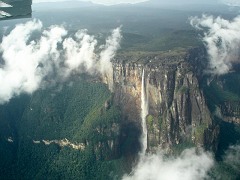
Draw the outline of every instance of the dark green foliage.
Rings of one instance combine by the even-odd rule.
[[[91,83],[86,82],[82,80],[78,80],[77,82],[73,82],[69,84],[59,85],[59,87],[36,92],[33,96],[30,104],[22,119],[21,124],[21,133],[27,135],[31,134],[32,138],[45,139],[68,138],[72,139],[75,135],[72,133],[79,131],[82,124],[85,118],[91,113],[97,109],[101,108],[106,100],[110,97],[110,93],[105,86],[101,84]]]
[[[240,163],[236,166],[231,162],[226,161],[225,156],[228,152],[230,146],[238,144],[240,141],[240,129],[239,125],[229,122],[223,121],[223,116],[227,116],[231,117],[233,114],[224,111],[234,110],[235,106],[239,104],[240,100],[240,75],[238,71],[236,72],[228,73],[228,74],[217,77],[212,80],[208,86],[206,79],[203,80],[202,85],[207,102],[209,108],[212,113],[214,119],[214,123],[216,123],[219,125],[220,129],[218,144],[216,155],[217,162],[214,167],[210,172],[210,177],[213,179],[240,179]],[[222,116],[216,116],[215,112],[216,112],[217,108],[222,111]],[[238,159],[240,155],[236,155],[235,158]]]
[[[154,129],[153,124],[154,126],[154,117],[152,115],[148,115],[147,118],[147,124],[148,130],[153,131]]]
[[[238,166],[235,166],[230,163],[232,162],[223,161],[221,161],[217,163],[216,164],[213,168],[209,173],[209,176],[212,178],[210,179],[226,180],[224,179],[236,180],[240,178],[240,165],[238,162]],[[235,157],[238,158],[240,157]]]
[[[12,127],[9,130],[1,131],[0,142],[0,153],[1,157],[0,166],[0,175],[5,179],[15,179],[21,177],[21,179],[113,179],[116,175],[116,178],[121,176],[126,170],[123,165],[123,160],[119,151],[114,149],[120,149],[118,146],[120,112],[117,107],[111,104],[111,94],[106,85],[99,83],[93,83],[89,77],[74,77],[71,82],[61,84],[44,90],[40,90],[33,94],[31,98],[25,97],[25,99],[16,99],[16,104],[10,103],[0,107],[0,113],[2,114],[0,118],[1,127]],[[68,146],[62,147],[56,144],[45,145],[41,140],[61,140],[66,138],[72,143],[81,143],[85,144],[85,149],[81,150],[74,149]],[[14,135],[14,143],[7,142],[7,138],[16,130],[16,139]],[[108,144],[109,141],[116,142],[116,147],[110,148]],[[106,100],[110,102],[109,108],[104,107]],[[13,122],[12,126],[5,123]],[[35,144],[33,140],[41,142]]]
[[[178,92],[183,94],[187,92],[189,89],[188,87],[184,86],[183,86],[179,88],[178,91]]]
[[[216,108],[214,108],[215,105],[219,106],[224,104],[224,102],[233,102],[240,101],[240,76],[239,72],[233,72],[235,73],[230,73],[226,75],[223,75],[217,78],[213,79],[209,85],[207,85],[206,79],[204,80],[203,81],[204,86],[203,87],[204,92],[208,101],[208,104],[210,108],[212,111]]]
[[[14,163],[17,156],[18,137],[17,124],[20,120],[24,111],[24,107],[28,104],[30,98],[26,95],[23,95],[13,99],[9,102],[5,104],[0,106],[0,178],[1,180],[1,175],[6,175],[4,179],[12,179],[16,176],[15,172],[15,168],[16,168]],[[14,140],[12,141],[14,142],[9,142],[8,139]]]
[[[189,149],[197,146],[194,144],[189,140],[188,141],[182,142],[181,142],[178,144],[173,145],[172,149],[173,147],[173,154],[176,155],[180,155],[184,150]]]
[[[198,126],[197,126],[194,131],[195,139],[196,137],[196,142],[199,142],[204,143],[204,135],[205,129],[206,131],[208,127],[207,124],[203,124]]]
[[[221,159],[221,157],[229,147],[230,146],[236,144],[240,142],[240,126],[235,124],[222,121],[219,123],[220,127],[220,133],[219,137],[218,152],[216,154],[217,158],[220,159]]]

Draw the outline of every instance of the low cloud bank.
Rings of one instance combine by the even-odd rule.
[[[44,29],[41,21],[37,20],[33,20],[23,24],[18,24],[8,35],[4,36],[0,45],[0,52],[2,55],[2,59],[0,59],[0,82],[1,86],[0,91],[0,105],[8,101],[13,97],[23,93],[32,93],[42,86],[47,76],[54,73],[55,79],[59,79],[66,78],[74,72],[76,73],[87,72],[91,74],[101,73],[103,74],[112,73],[112,68],[111,61],[120,45],[121,37],[121,28],[114,29],[111,35],[106,40],[106,44],[98,45],[97,39],[93,36],[89,35],[86,30],[80,30],[72,37],[68,37],[68,32],[64,27],[55,25],[48,28]]]
[[[229,165],[233,167],[233,169],[238,170],[236,171],[240,172],[240,145],[235,145],[237,146],[230,146],[226,153],[225,157],[224,158],[224,162]]]
[[[140,157],[140,160],[136,167],[133,170],[131,174],[123,176],[122,180],[158,180],[191,180],[218,179],[227,178],[234,179],[239,178],[240,174],[240,145],[230,146],[226,151],[221,162],[216,162],[213,155],[209,152],[205,152],[204,150],[200,149],[193,148],[184,150],[178,157],[171,157],[167,156],[160,152],[157,154],[147,154]]]
[[[214,165],[213,156],[209,153],[202,150],[197,151],[194,147],[193,149],[188,149],[184,150],[180,156],[175,158],[167,158],[163,156],[165,155],[161,153],[157,154],[142,156],[140,161],[136,167],[130,175],[124,175],[123,180],[167,180],[171,179],[172,180],[178,180],[182,179],[186,180],[190,180],[194,179],[199,180],[204,179],[208,177],[207,173]]]
[[[190,17],[190,24],[195,28],[204,32],[203,38],[202,39],[207,49],[209,57],[209,72],[213,74],[220,75],[228,73],[232,68],[233,63],[240,62],[239,58],[240,52],[240,16],[238,16],[232,20],[227,20],[220,17],[216,17],[206,15],[202,15],[202,17]]]

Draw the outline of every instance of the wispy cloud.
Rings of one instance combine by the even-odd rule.
[[[239,173],[240,169],[240,145],[236,145],[234,146],[230,146],[228,150],[227,149],[226,154],[224,158],[224,162],[229,165],[233,167],[233,169],[237,170]]]
[[[0,50],[2,54],[3,62],[0,66],[0,104],[8,101],[13,97],[22,93],[32,93],[37,90],[40,86],[44,84],[44,78],[55,71],[56,75],[55,79],[62,77],[67,78],[73,71],[79,73],[83,72],[96,73],[111,71],[112,66],[110,61],[113,57],[118,49],[121,38],[121,32],[120,28],[114,29],[112,35],[107,38],[105,45],[100,45],[104,48],[100,52],[96,53],[96,48],[99,46],[95,37],[88,34],[86,30],[79,30],[75,35],[75,37],[68,37],[68,32],[64,27],[55,25],[43,30],[42,21],[34,20],[26,23],[17,25],[7,36],[4,36],[0,45]]]
[[[231,69],[234,62],[239,62],[240,34],[240,16],[236,17],[231,21],[224,19],[220,17],[216,17],[206,15],[202,15],[202,17],[191,17],[190,20],[191,25],[197,29],[203,31],[204,35],[202,39],[207,49],[209,57],[209,63],[210,67],[209,68],[210,72],[219,75],[228,73]]]
[[[123,180],[167,180],[171,179],[172,180],[181,180],[179,179],[190,180],[194,179],[196,180],[200,180],[208,177],[207,172],[214,166],[214,162],[212,154],[208,153],[201,150],[196,151],[193,147],[193,149],[185,149],[180,156],[175,158],[171,157],[167,157],[161,153],[153,155],[147,155],[142,157],[140,161],[136,167],[130,175],[124,175]]]

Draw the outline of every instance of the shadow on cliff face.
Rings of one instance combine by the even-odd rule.
[[[223,156],[225,151],[231,146],[237,144],[240,140],[240,124],[236,123],[233,123],[234,117],[238,117],[238,106],[240,94],[239,88],[240,88],[239,80],[240,76],[238,69],[235,68],[236,72],[229,73],[225,75],[214,77],[205,76],[202,81],[201,84],[204,94],[207,100],[207,104],[210,111],[214,118],[214,123],[218,124],[220,128],[220,131],[218,139],[218,145],[216,155],[217,160],[222,160],[222,156]]]
[[[240,142],[240,125],[237,125],[235,124],[222,121],[218,124],[220,124],[220,134],[219,139],[218,150],[216,154],[216,158],[220,160],[222,159],[222,157],[227,149],[230,147],[228,146],[234,145]]]
[[[139,128],[136,123],[132,122],[125,124],[122,125],[120,141],[121,147],[121,154],[132,159],[136,157],[141,148],[140,145],[140,141],[139,141],[141,134],[140,126]]]

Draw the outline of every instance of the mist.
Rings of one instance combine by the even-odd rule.
[[[97,39],[93,36],[88,34],[87,30],[80,30],[75,33],[74,37],[70,37],[67,30],[62,26],[54,25],[44,29],[41,21],[37,20],[33,20],[23,24],[19,24],[7,35],[3,37],[0,46],[0,51],[2,55],[2,58],[0,66],[0,82],[1,86],[0,97],[0,104],[7,102],[12,98],[22,93],[26,93],[30,94],[47,84],[46,79],[50,76],[52,76],[51,82],[66,79],[73,73],[81,73],[85,72],[94,75],[101,74],[112,71],[111,60],[120,46],[121,36],[121,31],[120,27],[114,30],[110,36],[106,40],[106,44],[98,44]]]
[[[232,167],[237,171],[240,172],[240,145],[236,145],[234,146],[230,146],[228,150],[227,149],[226,154],[224,158],[224,162]]]
[[[123,176],[122,180],[146,180],[144,179],[153,180],[179,180],[183,179],[188,180],[219,179],[228,178],[239,177],[240,165],[240,145],[232,145],[227,149],[222,157],[222,161],[218,162],[214,160],[214,157],[212,153],[204,151],[203,149],[196,148],[186,149],[178,156],[171,156],[167,155],[162,151],[160,151],[156,154],[146,154],[145,156],[141,157],[136,167],[134,167],[131,173]],[[230,167],[231,171],[228,171]]]
[[[208,72],[216,75],[220,75],[225,74],[232,70],[232,65],[235,63],[239,63],[240,37],[240,16],[235,17],[233,20],[226,20],[221,17],[217,17],[205,15],[202,15],[202,17],[191,17],[190,20],[191,25],[196,29],[204,33],[202,39],[204,43],[208,53],[209,59],[209,67]]]
[[[201,149],[196,150],[195,147],[191,149],[187,149],[182,152],[180,156],[176,157],[167,157],[161,152],[157,153],[159,154],[145,155],[140,161],[136,167],[130,175],[125,175],[122,180],[146,180],[144,179],[153,180],[167,180],[169,179],[174,180],[178,180],[182,179],[189,180],[195,179],[198,180],[203,179],[208,177],[208,171],[214,166],[214,162],[212,154],[205,152]]]

